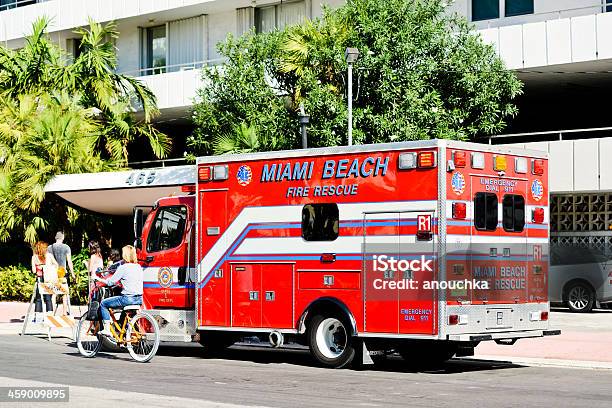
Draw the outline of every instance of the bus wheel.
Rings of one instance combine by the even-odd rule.
[[[310,351],[313,356],[321,365],[331,368],[342,368],[350,364],[355,355],[355,350],[352,344],[351,334],[346,323],[341,318],[330,316],[315,315],[310,322],[308,335]]]

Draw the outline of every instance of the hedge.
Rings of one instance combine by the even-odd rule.
[[[9,266],[7,267],[0,267],[0,301],[14,301],[29,302],[31,298],[35,279],[30,269],[24,266]],[[82,253],[73,256],[73,264],[75,269],[76,279],[76,284],[71,285],[71,304],[86,304],[88,295],[88,273],[83,263],[83,259],[87,259],[87,255]]]

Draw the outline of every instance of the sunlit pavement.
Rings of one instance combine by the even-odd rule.
[[[483,342],[477,347],[475,352],[476,356],[490,357],[507,357],[509,361],[522,363],[537,362],[531,359],[538,359],[537,363],[544,364],[549,360],[552,365],[557,365],[564,360],[571,361],[567,366],[576,366],[575,362],[585,362],[584,367],[593,366],[587,362],[597,362],[608,363],[594,367],[612,366],[612,310],[596,310],[592,313],[583,314],[570,312],[566,309],[560,308],[553,308],[550,317],[550,325],[552,329],[561,329],[561,335],[541,338],[518,340],[513,346],[499,345],[493,342]]]
[[[453,407],[536,407],[547,406],[608,408],[612,399],[612,371],[522,366],[503,362],[453,360],[440,366],[417,370],[409,362],[393,356],[378,365],[361,370],[349,369],[337,370],[318,368],[307,351],[266,349],[240,346],[232,348],[214,358],[207,357],[199,345],[163,345],[151,363],[135,363],[127,353],[100,353],[95,359],[82,358],[70,340],[58,338],[50,340],[33,336],[0,336],[0,384],[27,386],[33,381],[70,386],[71,406],[103,407],[216,406],[220,403],[247,406],[292,407]]]

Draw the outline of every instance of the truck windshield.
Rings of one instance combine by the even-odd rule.
[[[147,239],[147,252],[156,252],[174,248],[181,244],[184,233],[187,215],[187,209],[183,206],[175,206],[171,207],[164,207],[159,209],[156,215]]]

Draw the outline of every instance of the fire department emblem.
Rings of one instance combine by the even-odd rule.
[[[465,188],[465,179],[462,173],[458,172],[454,172],[451,179],[451,187],[454,192],[458,195],[460,195],[464,192]]]
[[[541,181],[536,179],[532,182],[531,189],[531,193],[534,200],[538,201],[542,198],[544,193],[544,189],[543,185]]]
[[[238,168],[237,177],[236,175],[239,184],[242,186],[247,186],[252,180],[252,173],[251,168],[247,165],[243,165]]]
[[[170,267],[163,267],[159,269],[158,276],[158,281],[161,287],[165,288],[169,288],[172,285],[173,281],[173,273]]]

